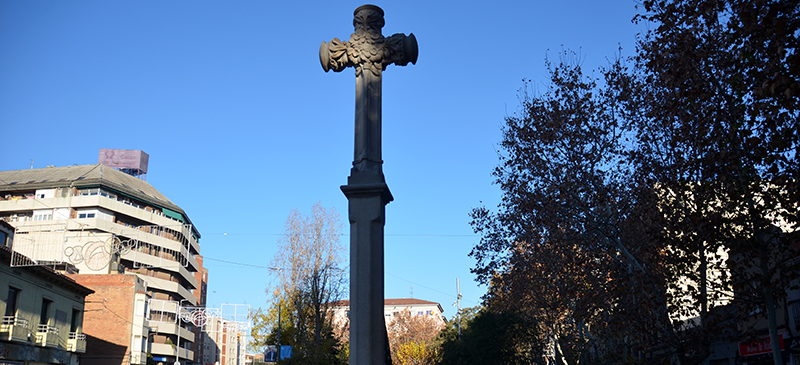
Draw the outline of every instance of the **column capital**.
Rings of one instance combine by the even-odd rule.
[[[350,183],[347,185],[342,185],[340,188],[348,199],[359,198],[366,198],[379,196],[382,198],[384,206],[393,200],[393,197],[386,183],[380,183],[368,183],[354,184]]]

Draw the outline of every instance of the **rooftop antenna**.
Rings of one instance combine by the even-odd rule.
[[[413,298],[413,286],[410,286],[410,298],[414,299]]]
[[[34,169],[33,168],[34,159],[30,159],[30,169]]]

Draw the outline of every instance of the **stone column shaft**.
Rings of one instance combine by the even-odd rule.
[[[353,171],[350,176],[354,176],[361,172],[378,175],[382,175],[382,157],[381,152],[382,120],[381,90],[382,92],[381,76],[376,76],[369,72],[364,72],[356,78],[355,132]]]
[[[350,364],[383,364],[386,357],[386,333],[383,309],[384,299],[384,239],[385,205],[392,199],[386,184],[347,185],[341,187],[349,201],[350,241]]]

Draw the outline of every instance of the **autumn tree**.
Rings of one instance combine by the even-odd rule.
[[[280,239],[278,252],[273,260],[274,272],[278,276],[280,297],[286,298],[286,306],[289,311],[289,320],[293,321],[289,327],[295,329],[294,338],[293,361],[311,364],[332,364],[337,362],[336,354],[340,346],[334,335],[328,304],[341,298],[345,287],[345,271],[343,267],[345,252],[340,242],[341,226],[337,212],[333,209],[326,209],[319,202],[313,206],[311,216],[304,216],[294,209],[286,220],[285,235]]]
[[[657,181],[666,181],[695,187],[690,195],[710,212],[706,227],[693,227],[682,231],[703,233],[688,235],[697,242],[692,249],[701,252],[704,245],[712,249],[722,246],[730,253],[729,267],[740,315],[759,311],[767,316],[772,343],[777,343],[776,306],[786,297],[786,289],[799,275],[797,264],[798,162],[800,147],[798,128],[800,93],[800,56],[797,52],[800,33],[800,8],[798,0],[731,0],[725,1],[671,0],[642,2],[646,11],[640,18],[655,25],[641,39],[637,61],[643,79],[644,97],[634,103],[643,112],[641,140],[644,174]],[[688,227],[681,217],[686,208],[675,205],[666,212],[672,223]],[[783,364],[778,346],[774,346],[773,357],[775,364]]]
[[[389,343],[393,365],[427,365],[435,363],[436,355],[436,348],[433,344],[433,340],[436,336],[443,328],[444,324],[442,320],[428,316],[421,316],[412,314],[410,310],[406,309],[397,313],[393,316],[391,320],[387,325]]]
[[[497,213],[481,207],[472,211],[472,227],[483,237],[471,254],[479,261],[474,271],[490,288],[486,301],[491,307],[521,315],[539,327],[537,343],[565,362],[673,359],[682,364],[698,363],[708,356],[709,339],[731,325],[728,313],[717,310],[732,297],[723,244],[731,242],[722,228],[733,226],[723,218],[733,216],[725,204],[736,197],[722,194],[719,182],[705,177],[711,162],[695,163],[701,148],[664,140],[692,135],[702,136],[702,131],[674,130],[654,123],[647,103],[657,89],[642,76],[643,71],[629,69],[621,59],[600,70],[601,79],[587,78],[572,54],[566,51],[557,65],[548,63],[550,82],[541,93],[522,89],[520,113],[507,118],[501,145],[504,153],[494,175],[505,194]],[[711,272],[720,274],[709,280]]]
[[[473,272],[490,287],[486,302],[494,309],[516,314],[539,326],[537,347],[546,344],[555,349],[556,356],[576,364],[591,357],[629,355],[655,345],[648,339],[659,338],[666,343],[677,344],[667,306],[662,250],[648,236],[648,219],[656,201],[651,188],[636,183],[630,155],[635,133],[621,101],[632,80],[621,60],[600,71],[602,78],[594,79],[585,76],[573,53],[565,51],[557,65],[547,62],[551,78],[543,91],[522,89],[520,112],[507,118],[503,136],[501,161],[494,173],[504,194],[498,213],[479,207],[472,212],[472,226],[483,237],[471,254],[479,262]],[[632,335],[637,341],[624,341],[625,335]]]
[[[777,342],[775,311],[797,272],[798,128],[800,84],[797,49],[799,1],[721,0],[644,1],[642,20],[652,22],[651,30],[641,36],[631,67],[618,60],[600,72],[602,79],[585,78],[576,62],[563,62],[551,68],[550,83],[542,93],[521,93],[521,112],[506,119],[501,162],[494,174],[505,195],[496,213],[482,207],[472,211],[473,227],[483,237],[471,254],[479,261],[475,269],[479,280],[491,285],[486,303],[534,317],[558,356],[569,362],[623,354],[624,359],[671,355],[673,363],[698,363],[708,356],[710,338],[736,329],[730,313],[765,313],[773,342]],[[736,312],[727,304],[736,292]],[[774,351],[774,360],[779,364],[781,352]]]

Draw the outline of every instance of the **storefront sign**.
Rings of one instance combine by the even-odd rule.
[[[739,350],[740,356],[748,356],[768,353],[772,352],[772,346],[771,342],[770,337],[764,337],[762,339],[748,343],[739,342]],[[780,349],[784,351],[784,345],[783,334],[779,334],[779,341]]]

